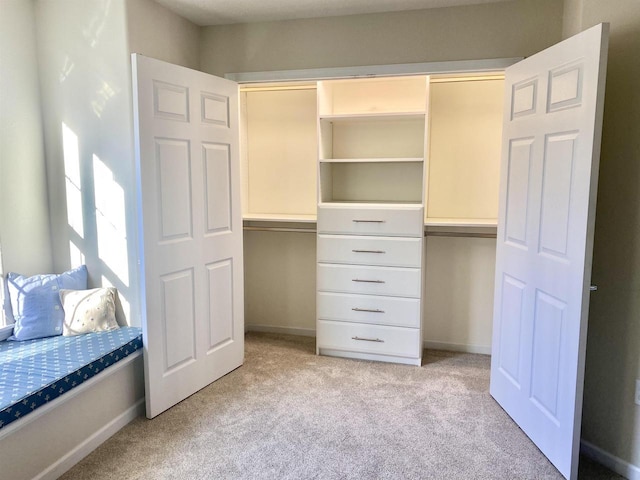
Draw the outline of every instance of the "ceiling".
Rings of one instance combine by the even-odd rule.
[[[156,2],[163,5],[172,11],[200,26],[231,24],[334,16],[401,11],[489,3],[507,0],[156,0]]]

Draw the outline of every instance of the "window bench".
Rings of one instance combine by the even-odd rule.
[[[124,327],[117,330],[69,337],[55,337],[19,342],[0,342],[0,462],[3,479],[57,478],[124,425],[143,412],[144,392],[141,330],[134,327]]]

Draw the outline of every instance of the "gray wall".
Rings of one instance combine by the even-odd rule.
[[[634,404],[635,381],[640,377],[640,95],[638,88],[640,73],[640,2],[636,0],[616,0],[612,2],[597,0],[571,0],[566,3],[564,37],[602,22],[610,22],[610,41],[597,208],[592,282],[600,287],[591,297],[587,351],[583,422],[583,438],[619,458],[640,468],[640,407]]]
[[[44,152],[36,51],[36,38],[33,2],[23,0],[2,0],[0,19],[0,94],[1,113],[0,118],[0,231],[4,272],[14,271],[28,275],[52,271],[52,267]]]
[[[151,0],[126,0],[127,27],[129,51],[193,69],[199,69],[200,53],[200,27],[177,15]]]
[[[201,70],[218,75],[237,72],[404,63],[528,56],[560,40],[562,24],[562,3],[557,0],[516,0],[489,4],[415,11],[235,25],[208,27],[202,28]]]

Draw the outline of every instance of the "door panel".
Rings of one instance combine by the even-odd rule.
[[[145,293],[142,315],[145,367],[147,417],[153,417],[242,364],[244,351],[242,233],[239,184],[239,157],[237,84],[223,79],[135,54],[132,58],[134,86],[134,108],[137,170],[139,185],[139,236],[141,267],[140,273]]]
[[[233,266],[232,259],[225,259],[207,266],[209,293],[209,346],[207,354],[220,347],[234,340],[233,309],[233,294],[232,290],[233,280]]]
[[[608,34],[608,25],[599,25],[533,56],[507,69],[499,221],[497,240],[496,281],[492,351],[491,394],[566,478],[576,478],[578,461],[593,236]]]
[[[190,269],[166,274],[161,277],[162,285],[162,304],[161,321],[165,349],[164,368],[165,373],[175,369],[195,359],[196,355],[195,342],[195,327],[194,308],[193,271]]]
[[[229,146],[218,144],[203,144],[203,153],[206,184],[206,200],[205,205],[206,209],[207,229],[208,234],[227,232],[231,232],[231,194],[230,190],[231,180],[231,162]]]

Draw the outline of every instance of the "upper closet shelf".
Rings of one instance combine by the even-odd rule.
[[[425,161],[423,157],[390,158],[349,158],[327,159],[319,159],[320,163],[409,163],[413,162],[417,163]]]
[[[372,122],[378,122],[394,120],[422,120],[426,117],[426,112],[395,112],[393,113],[365,113],[345,114],[323,115],[319,117],[320,121],[325,122],[330,122],[334,123],[339,122],[363,121]]]

